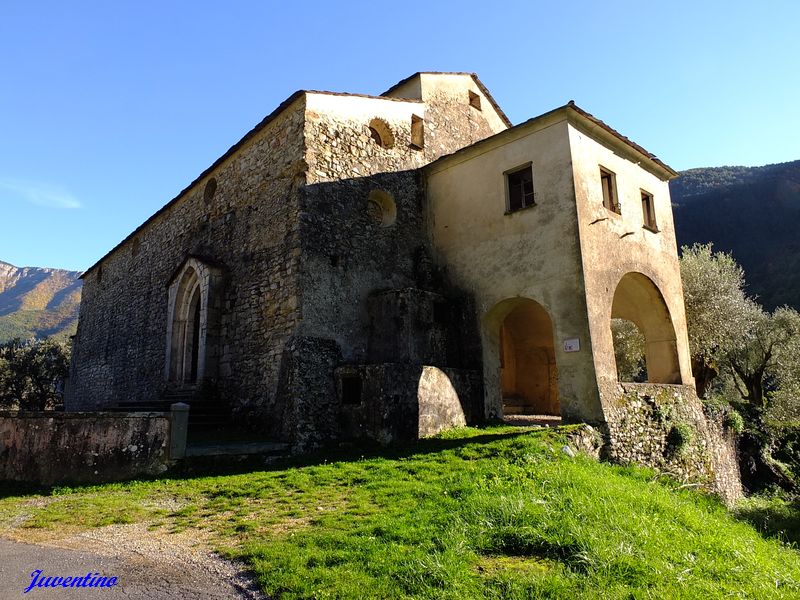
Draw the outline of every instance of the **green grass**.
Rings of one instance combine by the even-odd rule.
[[[739,503],[736,510],[737,516],[751,523],[766,536],[779,539],[800,549],[800,498],[789,499],[776,495],[774,496],[761,496],[748,498]]]
[[[646,470],[616,467],[562,454],[560,432],[507,428],[465,429],[381,456],[328,456],[329,463],[285,465],[270,471],[236,475],[164,480],[56,490],[48,497],[16,496],[0,500],[0,521],[24,528],[54,529],[95,527],[114,522],[147,521],[164,530],[205,529],[226,554],[248,561],[268,595],[279,598],[774,598],[800,598],[800,553],[779,541],[764,538],[750,524],[736,519],[714,498],[679,488]]]

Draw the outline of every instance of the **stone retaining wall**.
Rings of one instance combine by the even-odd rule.
[[[610,383],[600,388],[607,421],[607,439],[606,454],[614,462],[642,464],[698,484],[719,494],[725,502],[730,503],[741,497],[742,491],[733,432],[727,431],[719,421],[704,414],[701,403],[692,385]]]

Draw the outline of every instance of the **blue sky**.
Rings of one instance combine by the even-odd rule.
[[[800,159],[800,3],[795,1],[591,2],[415,2],[178,2],[141,0],[137,2],[3,0],[0,13],[0,260],[19,265],[47,266],[81,270],[90,266],[150,215],[166,203],[295,89],[315,89],[377,94],[417,70],[476,71],[515,124],[573,100],[678,169],[735,164],[756,165]]]

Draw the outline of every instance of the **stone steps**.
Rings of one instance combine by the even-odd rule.
[[[172,392],[163,396],[161,400],[147,403],[121,402],[108,410],[123,412],[170,412],[172,403],[184,403],[190,405],[189,418],[189,425],[193,428],[213,428],[224,426],[230,422],[230,405],[217,400],[213,401],[195,399],[192,392]]]
[[[173,469],[174,474],[187,475],[206,475],[220,473],[245,472],[267,468],[271,465],[290,456],[290,445],[286,443],[263,441],[243,441],[228,443],[224,442],[216,443],[212,442],[194,443],[187,445],[186,454]]]

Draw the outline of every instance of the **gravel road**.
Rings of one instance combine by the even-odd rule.
[[[112,526],[35,544],[0,537],[0,599],[40,598],[89,599],[94,597],[118,600],[173,599],[199,600],[264,599],[252,582],[238,566],[211,553],[198,541],[196,532],[173,535],[149,531],[144,524]],[[22,593],[31,582],[31,572],[42,569],[42,576],[81,577],[90,572],[118,578],[118,586],[110,588],[32,588],[28,594]]]

